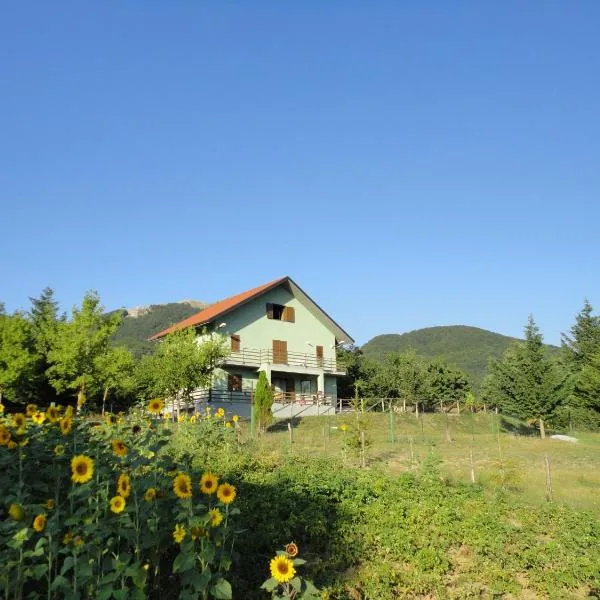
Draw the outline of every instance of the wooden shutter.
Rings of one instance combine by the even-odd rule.
[[[323,346],[316,346],[316,355],[318,367],[323,365],[324,352],[323,351]]]
[[[266,304],[266,308],[267,318],[269,319],[273,319],[273,305],[272,303],[268,303]]]
[[[295,308],[290,306],[286,306],[284,309],[283,315],[283,319],[282,320],[289,322],[295,322]]]
[[[272,344],[273,352],[273,363],[280,364],[287,364],[288,359],[287,352],[287,341],[273,340]]]
[[[231,335],[231,351],[234,352],[239,352],[241,347],[241,339],[239,335]]]

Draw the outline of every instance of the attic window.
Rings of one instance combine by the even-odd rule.
[[[295,310],[293,307],[287,306],[271,303],[267,303],[266,308],[267,318],[275,320],[279,320],[289,322],[295,322]]]

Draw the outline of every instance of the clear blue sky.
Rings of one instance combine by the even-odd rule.
[[[531,311],[551,344],[557,342],[587,298],[600,310],[600,42],[600,3],[596,0],[373,2],[218,2],[182,1],[64,2],[5,2],[0,20],[0,296],[9,310],[23,308],[49,284],[67,310],[90,288],[98,290],[107,309],[191,298],[214,301],[288,273],[362,344],[376,334],[444,324],[468,324],[519,336]]]

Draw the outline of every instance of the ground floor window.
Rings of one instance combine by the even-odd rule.
[[[241,392],[242,390],[242,376],[237,374],[228,374],[228,391]]]

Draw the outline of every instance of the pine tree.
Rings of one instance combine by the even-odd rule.
[[[600,349],[600,315],[593,315],[593,307],[586,298],[583,309],[576,316],[576,321],[571,329],[570,334],[562,334],[562,340],[563,352],[566,361],[570,366],[576,370],[585,364],[589,364],[593,355],[597,353]]]
[[[550,418],[559,404],[562,396],[564,380],[557,364],[548,357],[543,342],[543,336],[531,315],[525,330],[525,341],[515,343],[508,349],[500,360],[492,361],[489,374],[484,383],[484,398],[499,407],[502,411],[527,420],[539,422],[541,432],[544,436],[544,421]]]

